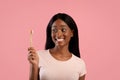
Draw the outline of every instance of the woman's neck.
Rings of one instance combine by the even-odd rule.
[[[60,47],[56,46],[53,48],[53,52],[55,52],[55,53],[63,56],[67,56],[71,54],[70,53],[68,47],[69,46]]]
[[[68,47],[55,47],[51,49],[50,48],[50,52],[53,57],[58,60],[65,61],[71,58],[72,56],[72,55],[69,51]]]

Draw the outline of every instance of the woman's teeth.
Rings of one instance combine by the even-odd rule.
[[[65,39],[57,39],[57,41],[63,41]]]

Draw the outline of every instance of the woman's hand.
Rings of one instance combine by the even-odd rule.
[[[28,59],[29,61],[32,65],[33,66],[38,66],[39,62],[39,58],[37,52],[36,54],[36,50],[32,47],[29,47],[28,50],[29,51],[28,55]]]
[[[29,47],[28,49],[29,53],[28,55],[28,59],[31,64],[30,69],[30,75],[29,80],[38,80],[39,67],[38,66],[39,62],[39,58],[38,54],[37,54],[35,49],[33,47]]]

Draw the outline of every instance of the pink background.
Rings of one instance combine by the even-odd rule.
[[[87,71],[86,80],[120,80],[120,5],[120,1],[118,0],[68,0],[0,0],[0,57],[0,80],[28,80],[29,74],[29,63],[27,59],[27,55],[28,53],[27,49],[29,46],[29,33],[30,29],[33,29],[34,31],[33,43],[35,48],[38,50],[39,49],[44,49],[45,40],[46,36],[45,32],[48,22],[53,15],[59,12],[63,12],[67,13],[73,17],[77,24],[79,29],[80,43],[80,48],[82,57],[85,61],[87,66]]]

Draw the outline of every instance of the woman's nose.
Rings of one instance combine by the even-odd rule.
[[[61,37],[62,35],[62,31],[60,30],[58,30],[57,34],[56,32],[56,37]]]

